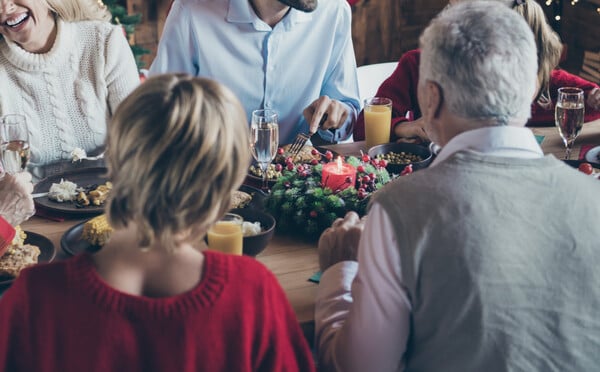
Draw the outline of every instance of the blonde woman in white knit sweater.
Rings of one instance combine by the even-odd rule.
[[[0,0],[0,96],[0,115],[10,114],[21,114],[26,116],[30,131],[32,171],[37,178],[47,175],[57,168],[51,165],[69,159],[74,148],[81,148],[90,153],[98,152],[104,145],[108,122],[117,106],[140,82],[134,58],[121,28],[110,23],[110,14],[102,2],[95,0]]]

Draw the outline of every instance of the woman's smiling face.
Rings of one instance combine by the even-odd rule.
[[[32,53],[44,53],[51,49],[54,42],[56,26],[54,16],[51,11],[45,0],[0,0],[0,33],[6,38],[16,43],[26,50]]]

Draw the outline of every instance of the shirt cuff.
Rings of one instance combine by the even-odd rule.
[[[327,268],[322,274],[319,286],[320,287],[319,292],[323,293],[328,292],[329,289],[337,290],[341,288],[345,290],[350,291],[352,283],[358,271],[358,261],[341,261]]]

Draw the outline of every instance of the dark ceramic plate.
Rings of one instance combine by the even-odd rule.
[[[261,210],[265,209],[265,202],[267,194],[257,188],[247,185],[241,185],[239,190],[247,193],[251,195],[253,199],[249,203],[245,208]]]
[[[81,238],[84,225],[86,221],[84,221],[69,228],[63,235],[60,242],[61,248],[65,253],[71,256],[76,255],[80,253],[87,252],[93,253],[99,250],[102,247],[100,246],[93,245]]]
[[[60,183],[61,179],[67,180],[76,183],[78,186],[83,187],[94,184],[102,184],[106,182],[106,168],[102,167],[97,167],[93,168],[87,168],[74,170],[46,178],[37,183],[34,188],[34,193],[48,192],[53,183]],[[104,210],[104,206],[94,206],[80,207],[72,202],[58,202],[51,200],[46,196],[35,198],[36,206],[46,210],[71,215],[84,216],[101,214]]]
[[[29,244],[33,245],[38,246],[40,250],[40,254],[38,257],[38,263],[45,263],[53,261],[56,255],[56,250],[53,244],[49,239],[42,235],[33,232],[25,231],[27,235],[25,242],[25,244]],[[12,277],[0,276],[0,286],[10,285],[14,280]]]

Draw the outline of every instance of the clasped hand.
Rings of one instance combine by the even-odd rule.
[[[339,218],[334,221],[331,227],[326,229],[322,234],[319,240],[318,246],[319,262],[321,271],[324,271],[331,266],[339,262],[352,260],[356,262],[359,241],[363,230],[366,217],[360,218],[356,212],[348,212],[344,218]]]
[[[33,199],[31,194],[33,190],[32,177],[29,172],[20,172],[12,175],[5,173],[0,180],[0,215],[13,226],[17,226],[32,216],[35,212]]]

